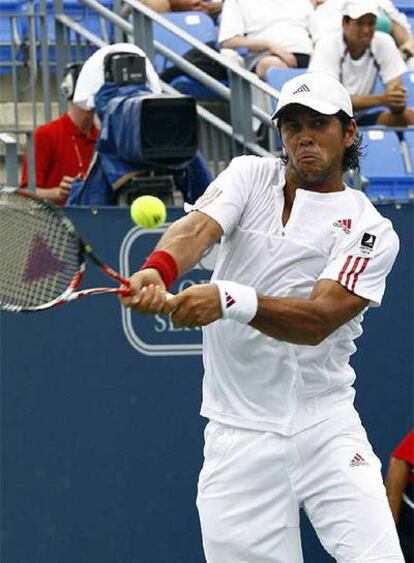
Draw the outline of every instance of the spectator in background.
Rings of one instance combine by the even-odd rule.
[[[398,10],[391,0],[379,0],[379,14],[377,20],[377,30],[391,34],[407,63],[414,66],[414,40],[408,20],[404,13]],[[340,31],[342,26],[342,13],[346,0],[311,0],[316,9],[312,19],[312,36],[316,41],[330,33],[334,33]]]
[[[204,12],[213,17],[216,17],[222,10],[223,2],[219,0],[169,0],[171,9],[171,11],[200,11]]]
[[[265,78],[266,71],[271,68],[307,68],[312,50],[312,40],[310,36],[310,26],[313,8],[309,0],[258,0],[254,2],[250,0],[226,0],[223,7],[219,36],[220,46],[225,49],[232,49],[247,48],[249,52],[245,60],[246,69],[256,72],[261,79]]]
[[[369,125],[376,124],[394,127],[414,124],[414,110],[407,107],[407,91],[402,82],[401,76],[406,72],[407,68],[397,47],[389,35],[375,31],[377,15],[379,11],[378,0],[348,0],[343,10],[343,18],[342,31],[329,35],[318,41],[315,47],[309,67],[309,71],[316,71],[330,74],[338,79],[350,93],[358,125]],[[373,92],[378,73],[384,85],[384,91],[378,94]]]
[[[414,71],[414,44],[413,31],[406,16],[394,6],[392,0],[379,0],[379,6],[384,19],[388,17],[390,28],[389,33],[390,33],[397,45],[404,59],[407,63],[410,69]]]
[[[169,0],[137,0],[141,3],[153,10],[160,13],[167,12],[171,11]],[[132,7],[126,3],[121,10],[121,16],[127,19],[132,12]]]
[[[407,563],[412,563],[414,560],[414,429],[407,435],[391,454],[386,481],[386,486],[388,499],[397,529],[403,553]]]
[[[57,205],[64,205],[71,189],[72,183],[76,180],[83,180],[87,173],[93,155],[98,134],[98,130],[94,124],[94,110],[85,110],[72,102],[77,79],[82,65],[78,62],[67,66],[65,77],[61,86],[63,92],[68,101],[68,110],[58,118],[35,129],[34,134],[35,172],[36,195],[49,200]],[[27,155],[25,155],[23,163],[21,187],[26,188],[28,184],[28,170]]]
[[[214,18],[221,12],[222,6],[222,0],[140,0],[143,4],[157,12],[163,13],[164,12],[187,11],[200,11],[206,13]],[[122,11],[122,16],[127,19],[132,12],[132,8],[126,4]]]

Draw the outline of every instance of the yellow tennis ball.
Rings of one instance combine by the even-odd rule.
[[[143,228],[148,229],[153,229],[159,227],[165,222],[166,216],[166,207],[163,201],[157,197],[149,195],[145,195],[139,197],[134,200],[130,208],[130,214],[133,222]]]

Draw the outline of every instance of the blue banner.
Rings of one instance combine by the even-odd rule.
[[[195,500],[197,478],[202,462],[204,420],[199,417],[202,375],[201,330],[176,330],[165,317],[143,316],[124,311],[115,296],[91,297],[55,310],[34,314],[0,314],[1,358],[1,562],[8,563],[198,563],[204,562]],[[386,469],[390,452],[412,425],[413,327],[413,206],[381,206],[381,212],[392,220],[401,240],[401,251],[389,281],[383,307],[368,312],[353,364],[357,372],[357,405],[373,445]],[[163,231],[145,231],[132,225],[126,208],[73,209],[66,211],[102,259],[126,275],[139,268]],[[172,290],[209,280],[214,262],[215,249],[211,249],[192,272],[182,278]],[[305,562],[313,563],[330,562],[305,521],[303,532]],[[105,285],[107,279],[90,263],[83,287]],[[168,222],[175,220],[182,212],[169,208]]]

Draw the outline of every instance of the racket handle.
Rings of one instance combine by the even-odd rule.
[[[129,285],[127,286],[124,284],[126,287],[122,287],[117,290],[117,293],[122,296],[126,296],[130,295],[130,289]],[[166,296],[167,300],[171,299],[174,295],[172,293],[168,292],[166,292]]]
[[[118,294],[121,296],[125,297],[129,295],[130,293],[130,288],[128,287],[120,287],[118,291]]]

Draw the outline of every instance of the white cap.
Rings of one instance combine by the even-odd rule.
[[[378,17],[379,11],[379,0],[347,0],[343,8],[343,15],[348,16],[352,19],[358,19],[363,16],[367,14],[372,14]]]
[[[324,115],[333,115],[342,110],[350,117],[353,117],[353,112],[351,99],[349,94],[345,87],[335,78],[330,75],[319,72],[311,72],[299,75],[286,82],[282,87],[276,109],[271,118],[273,120],[277,119],[284,108],[292,104],[298,104],[312,109]]]

